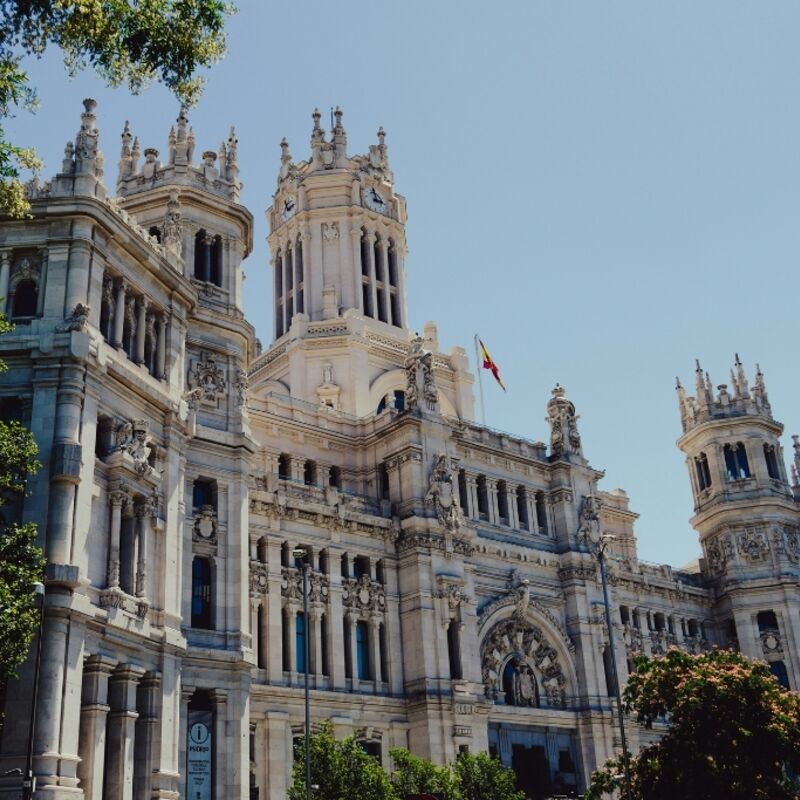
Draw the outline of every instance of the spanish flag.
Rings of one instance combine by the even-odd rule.
[[[485,345],[479,337],[478,341],[480,346],[481,355],[483,363],[482,367],[490,371],[497,382],[504,391],[507,390],[500,377],[498,365],[492,359]]]

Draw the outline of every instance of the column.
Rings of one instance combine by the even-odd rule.
[[[136,710],[137,687],[146,670],[134,665],[120,664],[112,673],[109,685],[109,703],[111,710],[108,716],[107,729],[107,743],[105,773],[105,783],[103,793],[104,800],[133,800],[134,749],[136,724],[139,715]]]
[[[527,489],[525,491],[525,498],[527,505],[529,520],[529,527],[532,532],[537,534],[541,533],[539,526],[538,516],[537,512],[535,492]]]
[[[346,613],[349,624],[349,640],[352,684],[354,691],[358,684],[359,678],[358,660],[357,639],[356,627],[359,621],[357,612],[351,611],[347,611]]]
[[[486,485],[488,504],[488,514],[489,522],[495,524],[499,524],[498,491],[496,480],[486,477]]]
[[[325,610],[316,609],[313,628],[314,636],[312,643],[312,655],[314,667],[314,671],[316,675],[316,685],[321,688],[323,684],[323,649],[326,645],[322,638],[322,617]],[[329,624],[327,616],[325,621]]]
[[[267,650],[267,678],[269,682],[279,684],[283,681],[283,671],[282,667],[283,653],[282,629],[283,629],[281,585],[282,581],[281,562],[281,539],[269,537],[267,545],[268,578],[267,599],[267,610],[265,623],[267,627],[265,634],[265,641],[271,643]]]
[[[136,722],[134,756],[134,800],[150,800],[152,784],[154,745],[157,733],[160,703],[160,677],[157,673],[149,672],[144,676],[139,685],[138,694],[139,717]]]
[[[326,647],[330,657],[329,662],[329,685],[331,689],[342,689],[346,688],[343,628],[344,612],[342,598],[342,582],[340,565],[342,552],[339,548],[328,546],[329,574],[329,586],[327,616]]]
[[[110,490],[109,501],[111,505],[111,518],[109,536],[109,550],[106,584],[108,588],[120,587],[120,537],[123,505],[127,505],[129,498],[128,494],[120,488]]]
[[[236,754],[230,746],[230,740],[225,737],[229,726],[227,718],[227,691],[215,688],[208,691],[211,702],[214,722],[212,756],[212,767],[214,787],[214,792],[212,796],[218,800],[225,798],[235,798],[235,792],[226,790],[234,788],[233,772],[236,768],[235,758]],[[245,780],[245,776],[239,773],[239,780]],[[240,746],[248,747],[243,741]]]
[[[11,250],[5,250],[0,253],[0,311],[5,312],[7,309],[7,302],[10,274]]]
[[[302,241],[298,242],[297,239],[292,250],[293,258],[294,282],[295,309],[296,313],[304,313],[303,294],[303,269],[304,267],[302,247]]]
[[[288,634],[286,645],[288,645],[287,663],[289,668],[290,677],[289,682],[291,685],[291,676],[297,672],[296,642],[297,638],[296,620],[297,616],[297,610],[292,604],[287,604],[284,609]]]
[[[388,242],[381,238],[378,242],[379,254],[381,265],[381,273],[383,277],[383,288],[381,301],[384,305],[385,319],[388,324],[392,324],[392,317],[388,255]]]
[[[506,483],[506,504],[508,512],[508,524],[513,529],[520,529],[520,524],[517,503],[517,485]]]
[[[108,698],[108,679],[117,662],[105,656],[93,655],[87,658],[84,664],[82,698],[80,722],[79,756],[81,760],[77,768],[77,776],[79,780],[79,788],[83,790],[84,800],[102,800],[107,716],[109,711]]]
[[[137,565],[135,580],[135,593],[138,598],[147,599],[147,562],[148,542],[151,526],[151,521],[155,508],[154,498],[150,498],[136,507]]]
[[[382,618],[378,616],[372,616],[369,621],[369,635],[370,655],[372,671],[372,678],[375,684],[375,692],[378,693],[381,679],[380,635],[379,626]]]
[[[64,366],[61,371],[60,380],[56,401],[55,419],[51,454],[49,500],[45,553],[48,563],[70,564],[73,535],[75,488],[79,482],[82,457],[79,435],[85,383],[81,369],[76,366]]]
[[[284,711],[266,711],[265,718],[267,745],[266,754],[268,784],[265,788],[265,798],[285,798],[290,780],[291,764],[291,752],[287,747],[289,719],[288,713]]]
[[[119,279],[117,286],[116,303],[114,317],[113,346],[118,349],[122,347],[123,334],[125,317],[126,293],[127,286],[124,279]]]
[[[72,239],[70,249],[65,302],[65,313],[70,315],[78,303],[87,304],[88,298],[90,265],[92,257],[92,242],[93,232],[91,223],[82,221],[74,221],[71,235]],[[44,278],[44,269],[41,274]]]
[[[369,292],[370,292],[372,312],[371,316],[375,319],[379,318],[378,309],[378,301],[376,279],[376,269],[374,253],[374,244],[376,240],[375,234],[370,232],[366,235],[368,259]]]
[[[137,316],[135,342],[135,355],[134,359],[135,363],[140,365],[144,363],[145,351],[146,317],[148,302],[145,297],[139,297],[136,302],[137,308]]]
[[[477,480],[474,474],[466,473],[468,517],[472,519],[478,519],[477,487]]]
[[[360,247],[362,232],[361,227],[351,227],[350,232],[354,278],[355,282],[355,288],[354,307],[363,313],[365,312],[363,301],[363,283],[361,259],[361,245]]]
[[[166,321],[164,312],[156,315],[156,373],[155,377],[159,380],[164,380],[166,376]]]
[[[310,244],[312,236],[309,230],[303,230],[301,237],[302,279],[303,279],[303,291],[304,301],[302,310],[311,317],[313,309],[314,300],[312,292],[312,272],[309,268],[311,258],[310,249]]]

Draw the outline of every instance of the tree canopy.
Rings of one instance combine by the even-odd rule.
[[[153,80],[161,81],[185,105],[195,104],[202,87],[202,79],[196,75],[198,69],[209,66],[221,58],[225,51],[224,22],[234,7],[221,0],[115,0],[0,0],[0,212],[22,217],[29,209],[19,177],[21,169],[36,169],[40,165],[32,149],[8,143],[3,122],[19,108],[33,109],[37,100],[23,68],[24,56],[41,56],[50,44],[60,48],[70,75],[86,67],[94,69],[110,86],[127,85],[131,92],[138,93]]]
[[[33,602],[33,584],[41,579],[43,564],[42,551],[36,545],[36,526],[31,524],[20,525],[17,520],[18,504],[24,494],[28,476],[36,472],[40,465],[37,459],[38,450],[32,434],[22,425],[15,420],[0,421],[0,686],[16,674],[17,668],[26,655],[37,626],[37,612]],[[0,313],[0,333],[7,333],[12,327]],[[7,365],[0,359],[0,372],[5,371]]]
[[[393,749],[389,752],[395,769],[389,777],[377,759],[366,752],[353,736],[337,741],[329,724],[311,736],[311,780],[314,800],[404,800],[408,795],[428,793],[438,795],[444,800],[523,800],[523,793],[516,791],[514,773],[486,754],[461,753],[452,765],[439,766],[413,755],[404,749]],[[293,782],[289,792],[289,800],[305,800],[305,747],[301,739],[296,752],[293,768]]]
[[[635,800],[709,800],[714,797],[729,800],[799,800],[800,786],[795,777],[800,771],[800,695],[782,688],[764,663],[752,661],[733,651],[715,650],[696,656],[675,649],[662,658],[638,657],[622,697],[625,711],[635,713],[639,722],[650,728],[657,719],[667,717],[670,724],[664,736],[631,759],[632,789]],[[610,761],[593,775],[585,800],[596,800],[623,787],[622,757]]]

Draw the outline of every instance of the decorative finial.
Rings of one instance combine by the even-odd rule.
[[[340,107],[337,105],[334,112],[335,122],[335,126],[337,129],[341,128],[342,123],[342,119],[343,113]]]
[[[320,123],[321,115],[319,109],[315,108],[313,114],[312,112],[312,117],[314,125],[314,130],[316,131],[321,130]]]
[[[281,154],[281,162],[286,162],[291,161],[291,154],[289,149],[289,145],[285,136],[280,142]]]
[[[384,147],[385,145],[385,138],[386,134],[384,129],[381,125],[378,130],[377,135],[379,146]]]

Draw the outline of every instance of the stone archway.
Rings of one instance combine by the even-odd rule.
[[[482,674],[486,697],[494,702],[508,689],[504,685],[504,674],[509,664],[513,664],[516,696],[520,705],[540,705],[562,709],[566,704],[567,680],[557,650],[552,646],[541,627],[515,615],[498,621],[489,631],[482,641],[480,650]],[[541,689],[541,697],[535,698],[535,689]],[[533,680],[537,682],[535,687],[527,685]]]

